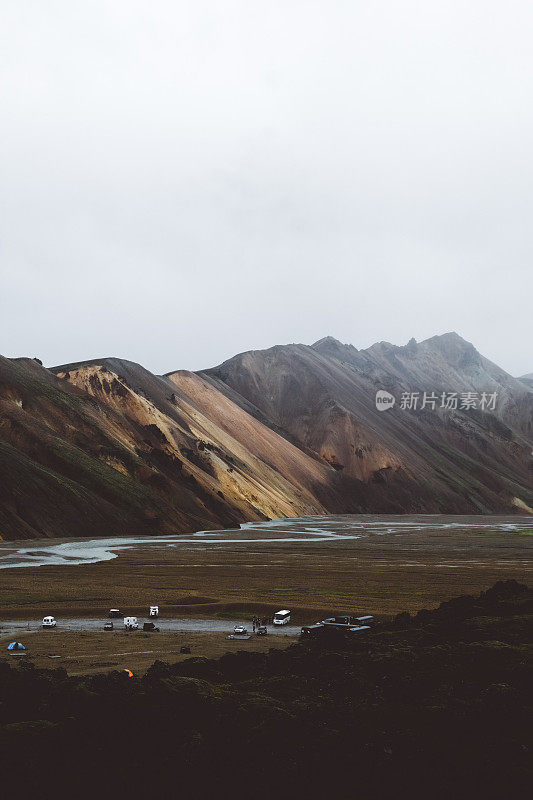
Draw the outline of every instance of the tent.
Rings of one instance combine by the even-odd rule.
[[[14,641],[9,644],[7,649],[10,651],[25,651],[26,649],[24,645],[22,643]]]

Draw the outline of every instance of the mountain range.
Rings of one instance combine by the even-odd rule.
[[[156,534],[231,527],[245,521],[328,513],[533,513],[533,375],[513,378],[454,332],[399,347],[382,341],[363,351],[328,336],[312,345],[292,344],[243,353],[214,368],[198,372],[178,370],[159,377],[136,363],[116,358],[102,358],[46,368],[35,358],[0,358],[0,537],[8,539]],[[395,399],[384,411],[376,406],[377,391]]]

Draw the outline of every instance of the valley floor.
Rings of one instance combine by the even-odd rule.
[[[361,532],[361,518],[322,518],[324,529],[344,526],[345,536],[333,539],[309,535],[302,520],[285,520],[260,526],[262,537],[257,536],[259,526],[214,535],[233,539],[226,544],[198,540],[178,546],[152,542],[119,551],[116,559],[81,565],[60,564],[36,567],[4,569],[0,570],[0,647],[5,650],[8,620],[39,620],[46,614],[54,614],[60,627],[62,618],[88,616],[104,620],[111,606],[144,619],[151,604],[159,604],[162,618],[203,618],[250,621],[252,615],[270,615],[284,606],[292,610],[292,622],[298,626],[338,612],[370,613],[380,617],[437,606],[443,599],[484,590],[499,580],[512,578],[527,584],[532,584],[533,520],[521,517],[402,517],[368,517],[365,531]],[[56,653],[46,645],[45,634],[59,637],[71,661],[68,671],[89,671],[123,665],[113,654],[135,650],[165,650],[164,660],[172,660],[178,645],[191,643],[191,633],[182,640],[175,634],[138,635],[135,646],[114,646],[118,631],[108,636],[99,631],[74,633],[57,631],[28,635],[28,644],[45,658]],[[219,633],[194,633],[194,655],[215,656],[236,646]],[[143,669],[158,655],[145,653],[134,663]],[[273,647],[273,636],[267,636],[264,643],[253,641],[247,648]],[[376,532],[376,522],[383,524],[384,536]],[[40,541],[34,547],[47,547]],[[14,548],[10,542],[3,551]]]

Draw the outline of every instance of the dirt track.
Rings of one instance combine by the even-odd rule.
[[[53,634],[57,632],[100,633],[107,619],[80,617],[76,618],[58,618],[56,630],[43,631],[41,620],[5,620],[0,623],[0,635],[6,635],[15,637],[30,633],[34,634],[40,632]],[[200,619],[188,618],[186,619],[160,619],[152,620],[156,626],[160,628],[160,633],[218,633],[231,634],[236,625],[245,624],[251,634],[253,631],[252,624],[245,619],[224,620],[220,619]],[[281,626],[268,625],[268,635],[276,637],[289,635],[294,636],[299,635],[301,626],[289,625]],[[123,619],[113,619],[114,632],[120,632],[123,628]],[[139,626],[141,629],[144,619],[139,619]]]

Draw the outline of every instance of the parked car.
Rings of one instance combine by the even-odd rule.
[[[234,627],[234,635],[247,635],[248,631],[244,625],[238,625]]]
[[[351,616],[343,616],[329,618],[311,625],[301,627],[301,637],[306,638],[331,635],[353,635],[366,633],[371,630],[370,624],[360,624],[360,620],[369,619],[364,617],[359,618]],[[371,617],[369,621],[374,620]]]
[[[112,622],[109,621],[104,624],[104,630],[108,631],[109,630],[113,630],[114,628],[114,626]]]
[[[56,622],[55,618],[52,616],[45,616],[43,619],[42,623],[42,627],[45,628],[55,628],[57,623]]]
[[[109,615],[108,613],[109,618],[120,618],[123,616],[121,611],[120,610],[115,608],[111,608],[109,611]]]
[[[356,630],[363,628],[368,629],[375,619],[371,615],[358,617],[354,616],[339,616],[326,619],[322,621],[323,625],[331,629],[352,630],[350,629]]]
[[[143,631],[146,632],[159,632],[160,628],[155,626],[153,622],[145,622],[143,625]]]
[[[360,625],[365,626],[372,626],[375,622],[374,616],[370,615],[364,615],[366,616],[361,616],[356,618],[357,621]]]
[[[152,606],[150,606],[149,613],[150,618],[157,618],[159,615],[159,607],[156,605]]]
[[[301,633],[302,637],[313,637],[319,635],[323,632],[324,628],[323,623],[317,623],[301,627]]]
[[[273,625],[287,625],[290,621],[290,610],[280,610],[274,614],[273,621]]]
[[[129,617],[124,617],[124,625],[125,629],[130,631],[133,630],[137,630],[139,626],[138,627],[138,622],[137,617],[131,616],[127,616]]]
[[[257,635],[259,636],[263,636],[268,634],[268,631],[266,626],[264,625],[260,625],[257,631]]]

